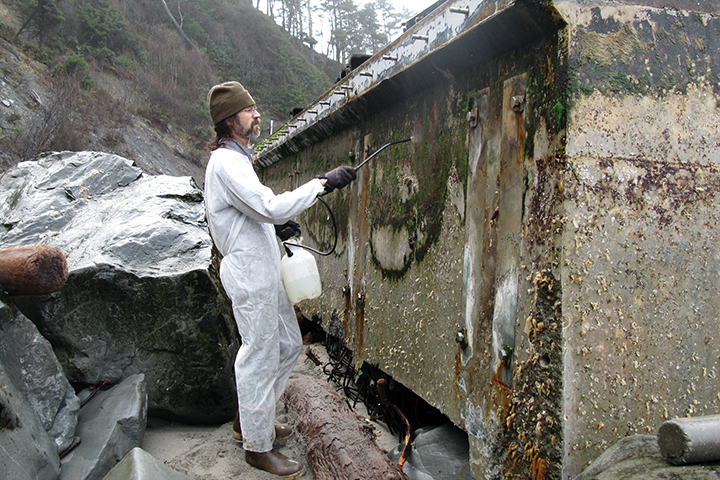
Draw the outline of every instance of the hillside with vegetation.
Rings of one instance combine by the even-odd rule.
[[[3,72],[0,87],[0,163],[2,170],[47,150],[100,150],[127,156],[152,173],[190,174],[198,178],[207,156],[203,146],[213,136],[206,103],[207,89],[217,82],[233,79],[241,81],[254,96],[263,115],[265,136],[270,120],[285,121],[293,107],[307,105],[334,84],[342,65],[313,50],[310,45],[289,34],[270,17],[247,2],[220,0],[175,1],[149,0],[0,0],[0,66]]]

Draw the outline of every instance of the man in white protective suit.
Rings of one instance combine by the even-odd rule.
[[[304,467],[273,448],[273,441],[282,442],[292,434],[291,427],[275,424],[275,405],[281,395],[302,347],[302,340],[295,312],[282,284],[280,264],[281,256],[276,234],[282,241],[299,232],[299,226],[291,220],[312,205],[319,194],[344,187],[356,178],[355,169],[345,166],[338,167],[294,190],[277,195],[261,183],[252,165],[250,139],[258,137],[260,115],[253,99],[239,82],[227,82],[212,87],[208,95],[210,115],[215,127],[216,137],[209,145],[211,153],[205,176],[205,198],[207,218],[212,239],[223,257],[220,268],[220,277],[224,288],[232,301],[233,311],[242,343],[235,361],[235,371],[239,413],[233,427],[233,435],[242,441],[247,463],[256,468],[287,478],[294,478],[304,474]]]

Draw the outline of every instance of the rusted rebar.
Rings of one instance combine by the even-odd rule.
[[[320,360],[310,348],[308,348],[306,352],[306,356],[316,365],[321,365],[322,363]]]
[[[389,394],[387,382],[382,378],[377,381],[378,393],[382,404],[392,409],[400,416],[406,427],[406,432],[403,449],[396,465],[401,472],[405,463],[410,453],[411,427],[409,420],[397,406],[389,400]]]
[[[104,387],[108,384],[108,380],[103,380],[101,384],[97,386],[92,385],[88,387],[91,392],[90,395],[83,400],[80,405],[81,408],[86,404]]]

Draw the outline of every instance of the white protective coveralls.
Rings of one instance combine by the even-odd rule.
[[[251,150],[232,140],[226,140],[210,157],[205,176],[205,195],[206,211],[210,232],[216,246],[223,257],[220,269],[221,282],[232,302],[234,315],[242,341],[235,363],[236,383],[244,449],[255,452],[271,451],[274,438],[275,405],[283,391],[302,347],[302,340],[295,312],[282,284],[280,263],[281,255],[274,226],[285,223],[312,205],[324,188],[320,180],[314,179],[294,190],[277,195],[269,188],[261,184],[250,159]]]

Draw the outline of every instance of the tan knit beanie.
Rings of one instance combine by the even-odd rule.
[[[210,115],[214,125],[216,125],[229,117],[250,106],[255,105],[255,102],[247,90],[239,83],[235,81],[230,81],[212,87],[209,92],[207,99]]]

